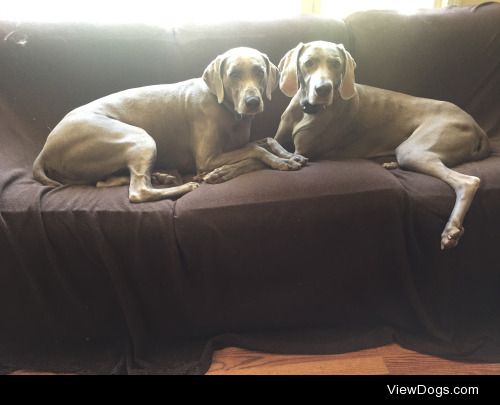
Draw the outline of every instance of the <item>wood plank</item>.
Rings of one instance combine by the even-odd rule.
[[[207,374],[332,374],[456,374],[489,374],[500,375],[500,364],[466,363],[448,360],[433,356],[418,353],[401,347],[395,344],[349,353],[333,355],[288,355],[261,353],[232,347],[215,352],[212,364]]]
[[[338,374],[344,375],[369,374],[389,374],[381,356],[363,356],[351,358],[338,358],[334,355],[282,355],[253,352],[240,349],[231,348],[216,352],[210,369],[207,374],[233,374],[242,375],[246,374],[269,375],[314,374],[318,375],[325,374],[331,375]]]
[[[413,375],[417,374],[436,375],[434,374],[470,375],[477,374],[481,375],[485,374],[500,375],[500,364],[489,364],[467,363],[447,360],[432,356],[415,353],[406,354],[404,354],[384,356],[384,361],[391,374]]]

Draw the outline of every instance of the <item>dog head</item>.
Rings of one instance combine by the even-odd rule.
[[[342,45],[324,41],[316,41],[305,44],[301,43],[285,55],[279,63],[279,69],[281,73],[280,88],[285,95],[292,97],[300,90],[302,109],[307,113],[313,113],[332,104],[337,93],[345,100],[352,98],[356,92],[355,86],[354,71],[356,64],[349,52]]]
[[[229,50],[212,61],[203,73],[203,79],[212,93],[216,95],[219,103],[229,103],[237,114],[244,115],[254,115],[263,111],[263,94],[271,101],[271,93],[278,85],[278,70],[266,55],[252,48],[241,47]]]

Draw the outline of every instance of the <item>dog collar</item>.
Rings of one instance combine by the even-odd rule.
[[[301,108],[304,113],[313,115],[316,114],[321,111],[326,109],[326,105],[313,105],[306,101],[305,101],[301,103]]]

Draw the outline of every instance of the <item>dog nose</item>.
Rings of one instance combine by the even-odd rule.
[[[322,83],[314,88],[318,96],[327,96],[332,91],[333,87],[331,83],[325,82],[326,83]]]
[[[251,109],[256,109],[260,104],[260,98],[255,96],[250,96],[245,99],[245,103],[248,108]]]

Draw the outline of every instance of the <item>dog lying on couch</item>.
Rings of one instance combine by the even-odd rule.
[[[254,115],[263,111],[263,94],[270,100],[272,91],[277,87],[277,69],[264,54],[254,49],[241,47],[232,49],[217,57],[206,69],[202,77],[175,84],[150,86],[126,90],[102,98],[69,112],[49,135],[43,149],[33,164],[33,177],[43,184],[53,186],[63,184],[96,184],[99,188],[130,184],[129,201],[138,203],[180,196],[197,188],[199,184],[195,182],[164,188],[154,188],[151,183],[152,169],[155,163],[187,173],[204,173],[203,180],[214,183],[227,180],[243,173],[242,166],[263,164],[277,170],[298,170],[305,164],[307,159],[289,154],[274,139],[249,143],[251,122]],[[153,174],[168,184],[172,177]],[[122,174],[128,168],[130,176]]]
[[[459,173],[448,168],[465,162],[484,159],[491,154],[488,137],[471,116],[452,103],[420,98],[355,83],[355,61],[343,45],[320,41],[305,44],[301,43],[285,55],[278,65],[281,72],[280,88],[285,95],[293,97],[282,117],[275,139],[282,144],[294,143],[295,153],[311,158],[372,158],[396,155],[397,163],[385,164],[387,168],[401,167],[439,178],[452,187],[457,195],[455,205],[441,236],[441,249],[454,248],[464,232],[463,221],[480,183],[480,178]]]

